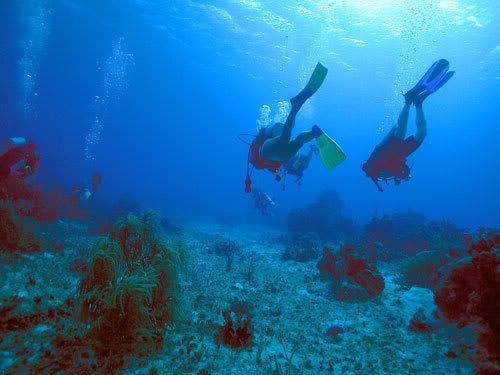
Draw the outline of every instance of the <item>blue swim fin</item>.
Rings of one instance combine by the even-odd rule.
[[[453,76],[455,72],[453,71],[449,71],[437,81],[434,81],[433,84],[428,86],[414,98],[413,102],[417,107],[421,106],[424,100],[430,95],[435,92],[443,86]]]
[[[406,103],[409,104],[413,103],[420,106],[425,98],[440,88],[453,76],[454,72],[448,72],[449,68],[449,62],[445,59],[440,59],[433,64],[415,86],[404,95]]]

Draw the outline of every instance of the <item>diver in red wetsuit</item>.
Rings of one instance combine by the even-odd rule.
[[[303,132],[299,134],[293,139],[291,139],[292,131],[295,124],[296,116],[303,105],[321,86],[326,76],[328,71],[325,67],[318,63],[305,88],[297,95],[290,100],[291,104],[291,110],[284,124],[278,123],[261,129],[250,146],[247,163],[247,174],[245,182],[245,192],[251,192],[250,163],[257,169],[266,169],[272,172],[278,181],[281,179],[279,172],[280,167],[295,156],[302,146],[323,135],[324,133],[318,126],[314,125],[310,131]]]
[[[406,161],[407,157],[420,147],[427,134],[427,127],[422,106],[423,102],[428,96],[436,91],[444,85],[453,75],[454,71],[448,71],[449,67],[449,62],[443,59],[434,63],[431,67],[414,88],[410,90],[404,95],[405,99],[405,104],[399,116],[397,124],[391,129],[389,133],[384,139],[374,150],[369,158],[362,166],[362,168],[366,175],[371,178],[376,185],[379,191],[383,191],[378,181],[387,181],[394,180],[395,185],[399,186],[402,180],[407,181],[411,178],[410,171]],[[411,104],[414,104],[416,108],[416,125],[417,131],[415,135],[406,137],[409,113]]]
[[[72,188],[70,199],[71,204],[75,207],[87,205],[90,200],[94,197],[102,181],[102,177],[99,172],[95,172],[92,176],[92,187],[90,188],[84,187],[76,183]]]
[[[40,158],[37,149],[37,145],[27,141],[23,138],[12,138],[17,141],[13,143],[8,143],[8,147],[7,151],[0,155],[0,180],[10,176],[14,176],[22,178],[25,178],[33,174],[37,169]],[[15,168],[15,170],[11,169]]]

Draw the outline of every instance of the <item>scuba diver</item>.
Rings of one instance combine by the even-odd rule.
[[[419,148],[427,134],[427,127],[422,106],[424,100],[430,95],[438,90],[454,75],[455,71],[449,71],[449,61],[442,59],[435,62],[417,84],[404,95],[405,103],[403,108],[399,116],[397,124],[393,127],[380,144],[374,150],[367,161],[362,165],[362,169],[368,177],[370,177],[381,193],[383,191],[378,181],[384,181],[387,183],[392,179],[396,186],[400,186],[402,180],[407,181],[411,179],[410,168],[406,162],[406,158]],[[417,130],[416,134],[406,137],[409,114],[411,103],[416,107],[416,126]]]
[[[24,137],[14,137],[5,141],[5,145],[6,151],[0,155],[0,179],[6,178],[10,176],[13,176],[21,178],[25,178],[33,174],[37,169],[40,159],[36,144],[29,142]]]
[[[251,192],[250,163],[257,169],[265,169],[271,171],[278,182],[282,179],[279,170],[282,165],[294,157],[303,145],[315,139],[319,149],[320,156],[326,168],[330,169],[336,166],[345,160],[346,156],[338,145],[315,124],[310,131],[300,133],[295,139],[291,140],[291,135],[295,122],[296,116],[303,105],[321,86],[326,77],[328,70],[322,65],[318,63],[307,84],[301,92],[290,100],[291,104],[291,110],[284,124],[278,123],[261,129],[251,144],[248,152],[247,165],[247,172],[245,182],[245,192]]]
[[[309,152],[307,154],[301,153],[296,154],[294,157],[283,164],[284,172],[285,176],[289,174],[297,177],[295,181],[296,183],[300,184],[303,177],[303,173],[308,167],[311,160],[314,155],[318,153],[318,148],[315,144],[311,144]]]
[[[260,210],[263,216],[271,216],[271,214],[268,210],[276,206],[276,204],[274,200],[267,194],[263,192],[259,189],[253,189],[252,193],[253,195],[254,203],[254,207]]]
[[[70,199],[71,204],[75,207],[81,207],[87,205],[95,195],[100,185],[102,180],[102,176],[99,172],[95,172],[92,176],[92,188],[83,187],[77,184],[74,185],[71,192]]]

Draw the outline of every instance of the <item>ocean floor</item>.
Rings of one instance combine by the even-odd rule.
[[[188,252],[188,261],[182,280],[182,312],[180,322],[168,330],[162,350],[145,358],[125,357],[123,373],[130,374],[382,374],[469,374],[473,371],[470,363],[460,358],[449,358],[446,354],[453,345],[443,332],[421,333],[409,331],[409,322],[417,310],[422,309],[428,317],[435,308],[432,291],[414,287],[410,289],[397,284],[396,266],[381,263],[377,266],[385,281],[385,289],[377,299],[361,303],[346,303],[332,300],[327,283],[320,280],[315,261],[302,263],[282,260],[284,247],[279,240],[280,231],[258,226],[231,225],[205,222],[187,222],[182,232],[169,241],[182,241]],[[0,312],[4,313],[16,304],[16,313],[30,318],[0,327],[0,372],[5,374],[24,373],[48,373],[52,340],[71,325],[74,332],[82,332],[72,321],[71,308],[77,289],[83,259],[87,257],[96,237],[85,235],[85,227],[60,220],[57,233],[65,244],[64,252],[27,254],[11,262],[0,261]],[[235,303],[244,304],[252,317],[253,339],[249,348],[237,350],[216,344],[215,330],[224,321],[221,313]],[[209,251],[220,236],[236,241],[242,249],[234,260],[231,270],[226,272],[226,259]],[[72,361],[89,360],[89,354],[80,354]],[[327,333],[332,326],[339,329]]]

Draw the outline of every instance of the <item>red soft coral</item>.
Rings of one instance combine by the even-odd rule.
[[[224,318],[224,324],[218,328],[218,332],[215,336],[217,345],[223,344],[224,345],[231,348],[246,348],[250,346],[253,335],[251,322],[252,318],[247,312],[246,308],[238,307],[233,307],[222,313]]]
[[[331,279],[329,278],[338,279],[339,277],[339,271],[336,265],[336,257],[333,253],[329,248],[324,248],[323,256],[317,264],[317,267],[319,271],[321,276],[326,279]]]
[[[356,249],[350,245],[345,245],[337,254],[333,254],[332,250],[325,248],[323,256],[317,264],[321,277],[325,280],[332,281],[331,288],[336,299],[346,302],[362,302],[376,297],[383,291],[385,284],[383,277],[377,273],[376,268],[368,264],[365,260],[354,254]]]

